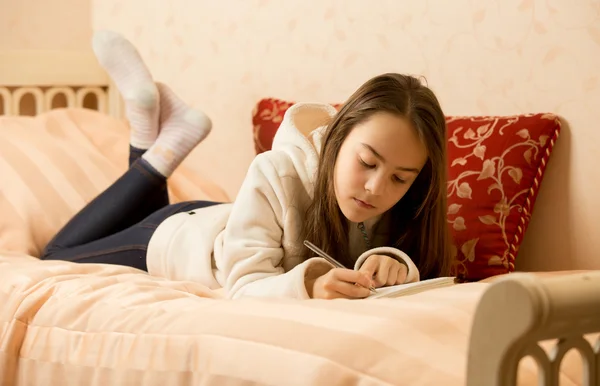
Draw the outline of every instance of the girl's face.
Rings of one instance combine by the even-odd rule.
[[[365,121],[355,126],[345,139],[338,154],[334,170],[334,186],[336,198],[340,209],[346,218],[352,222],[362,222],[385,212],[394,206],[406,193],[427,161],[427,152],[416,131],[404,118],[384,112],[374,114]]]

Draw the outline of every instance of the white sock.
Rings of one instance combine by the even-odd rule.
[[[165,177],[169,177],[190,152],[210,133],[212,123],[209,117],[202,112],[191,108],[187,105],[166,85],[157,83],[160,99],[160,131],[156,142],[142,156],[146,161]]]
[[[125,106],[125,112],[131,127],[130,143],[134,148],[147,149],[154,143],[158,135],[159,99],[158,91],[150,73],[136,48],[120,34],[110,31],[98,31],[93,35],[92,46],[98,61],[112,79],[123,97]]]

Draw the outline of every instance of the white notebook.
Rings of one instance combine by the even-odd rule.
[[[446,287],[455,284],[455,277],[441,277],[439,278],[429,279],[411,283],[378,288],[376,289],[377,293],[371,294],[367,299],[378,298],[392,298],[414,294],[436,288]]]

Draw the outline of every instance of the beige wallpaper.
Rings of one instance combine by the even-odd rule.
[[[89,0],[0,0],[0,50],[17,49],[74,50],[88,49],[91,33],[91,5]]]
[[[270,96],[307,101],[341,101],[370,76],[387,70],[425,75],[440,98],[447,114],[501,114],[548,111],[562,115],[567,123],[555,151],[518,263],[520,269],[600,268],[600,237],[594,227],[600,227],[600,175],[598,157],[593,155],[600,141],[600,0],[403,0],[381,0],[370,2],[359,0],[220,0],[125,1],[115,0],[92,0],[92,23],[94,28],[111,28],[122,32],[136,42],[157,78],[171,84],[185,99],[209,113],[215,121],[215,131],[188,162],[218,182],[234,196],[253,155],[250,118],[253,106],[260,97]]]

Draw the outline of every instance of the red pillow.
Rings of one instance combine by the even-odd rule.
[[[534,205],[547,163],[561,127],[559,119],[556,115],[539,113],[510,116],[447,117],[449,173],[448,194],[448,219],[451,228],[456,259],[454,274],[465,280],[477,280],[514,271],[516,255],[530,220]],[[256,152],[260,153],[270,149],[273,139],[285,112],[294,102],[270,98],[259,101],[253,114],[254,136]]]

